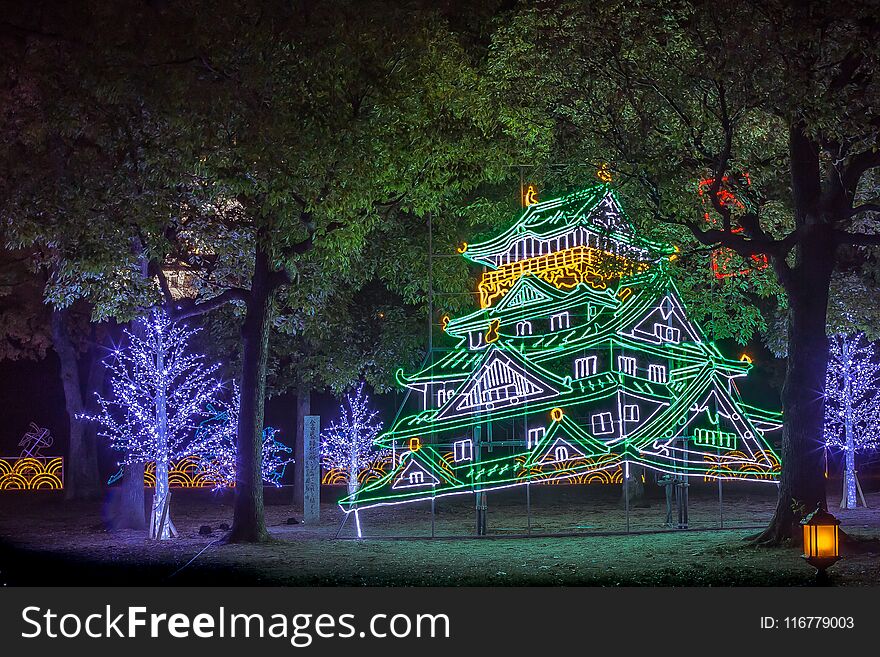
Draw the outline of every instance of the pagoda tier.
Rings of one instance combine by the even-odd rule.
[[[399,384],[410,389],[417,408],[403,408],[390,428],[376,442],[404,454],[395,469],[340,502],[344,510],[501,488],[542,480],[615,481],[613,474],[624,464],[642,465],[655,471],[687,476],[775,481],[780,463],[767,438],[781,427],[780,415],[743,404],[734,380],[747,375],[751,363],[725,358],[688,315],[668,272],[675,250],[637,237],[607,186],[602,186],[528,208],[517,223],[497,238],[468,247],[464,255],[491,268],[486,275],[503,274],[504,285],[481,281],[487,292],[482,309],[446,323],[445,332],[457,341],[454,349],[413,375],[398,374]],[[572,244],[572,236],[582,236],[586,244]],[[607,266],[597,275],[601,259]]]

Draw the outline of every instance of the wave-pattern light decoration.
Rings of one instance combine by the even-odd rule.
[[[723,355],[691,318],[669,273],[675,248],[640,238],[608,185],[600,185],[581,192],[530,206],[510,229],[483,242],[469,244],[463,256],[489,269],[482,282],[483,308],[446,322],[443,329],[454,345],[418,372],[397,375],[397,381],[411,393],[388,430],[376,437],[376,447],[394,450],[401,458],[380,476],[339,502],[344,511],[534,484],[619,484],[634,465],[682,477],[776,482],[780,463],[769,439],[782,427],[781,414],[747,405],[741,398],[734,379],[748,375],[752,363]],[[598,251],[618,258],[596,279],[583,273],[559,272],[543,264],[553,262],[575,269]]]
[[[217,487],[218,482],[207,474],[200,466],[200,460],[194,456],[187,456],[169,464],[169,488],[213,488]],[[144,487],[151,488],[155,486],[155,462],[146,463],[144,474]]]
[[[557,461],[553,457],[543,462],[530,464],[528,472],[525,471],[525,462],[527,457],[522,457],[523,470],[521,476],[527,476],[532,479],[532,484],[547,485],[582,485],[597,484],[606,485],[623,483],[623,470],[620,460],[614,455],[609,454],[590,459],[586,457],[567,461]],[[588,468],[574,467],[582,465]]]
[[[379,455],[373,462],[359,470],[357,477],[360,486],[364,486],[385,476],[396,467],[400,460],[400,453],[387,452]],[[348,481],[347,473],[341,468],[332,468],[330,469],[323,469],[321,481],[321,484],[330,486],[347,485]]]
[[[0,490],[63,490],[63,457],[8,457],[0,459]]]
[[[727,459],[723,460],[718,456],[708,454],[704,455],[704,460],[710,465],[703,479],[708,482],[716,479],[720,476],[727,479],[757,479],[769,481],[777,479],[781,471],[781,465],[777,457],[772,454],[765,454],[759,461],[751,462],[745,453],[734,450],[724,453]]]

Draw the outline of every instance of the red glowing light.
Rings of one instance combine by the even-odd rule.
[[[766,255],[756,255],[750,256],[751,266],[737,269],[739,257],[733,250],[722,247],[711,252],[711,265],[716,279],[723,279],[738,276],[744,276],[756,270],[761,270],[769,266],[769,261]],[[705,209],[704,218],[708,224],[714,226],[718,224],[718,220],[714,218],[710,210],[713,206],[708,200],[707,193],[715,179],[709,177],[698,182],[698,193]],[[745,205],[728,189],[724,185],[729,179],[725,175],[717,192],[718,201],[720,205],[733,207],[741,211],[745,211]],[[730,229],[733,234],[738,234],[744,231],[743,226]],[[747,173],[741,176],[746,185],[752,184]]]

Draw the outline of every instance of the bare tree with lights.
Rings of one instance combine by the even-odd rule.
[[[353,494],[358,489],[358,473],[384,455],[388,450],[376,452],[372,446],[383,424],[374,420],[378,413],[369,408],[369,398],[364,394],[362,382],[352,394],[346,395],[346,402],[340,406],[341,415],[338,422],[334,421],[321,435],[321,454],[324,465],[329,469],[339,469],[345,472],[349,494]]]
[[[189,444],[206,413],[206,406],[216,403],[222,385],[214,375],[219,366],[205,364],[205,356],[189,353],[190,340],[198,331],[172,321],[166,313],[155,309],[143,322],[142,334],[126,331],[129,344],[126,349],[117,349],[104,361],[111,374],[109,398],[98,397],[101,413],[87,418],[100,424],[99,435],[110,439],[112,447],[125,453],[122,465],[155,461],[155,486],[149,532],[150,539],[165,540],[178,535],[170,516],[170,494],[168,478],[170,462],[189,454]]]
[[[862,334],[849,335],[837,334],[830,339],[829,362],[826,379],[825,396],[825,425],[824,430],[826,445],[843,451],[845,456],[844,484],[840,508],[856,508],[860,496],[863,505],[867,506],[858,481],[855,460],[856,453],[876,448],[878,444],[877,432],[880,428],[880,395],[877,390],[880,383],[880,365],[875,360],[872,345],[865,340]]]

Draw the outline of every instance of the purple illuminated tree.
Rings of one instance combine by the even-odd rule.
[[[845,455],[844,488],[840,508],[855,508],[857,504],[857,494],[861,493],[856,474],[855,463],[855,453],[872,449],[878,446],[877,432],[880,428],[880,396],[877,389],[880,384],[880,365],[875,361],[872,345],[865,340],[862,334],[847,335],[838,333],[829,340],[830,348],[825,391],[825,420],[824,433],[827,446],[841,449]]]
[[[369,400],[363,391],[364,384],[362,382],[352,394],[346,395],[346,402],[340,406],[341,416],[338,422],[334,421],[321,435],[321,449],[322,461],[327,469],[341,469],[346,475],[349,494],[353,494],[358,488],[358,474],[360,470],[372,464],[377,458],[381,458],[387,451],[375,451],[372,444],[382,427],[382,423],[374,421],[377,413],[369,408]]]
[[[155,487],[149,533],[150,539],[165,540],[178,534],[170,516],[170,496],[168,476],[170,462],[189,453],[190,443],[209,404],[215,404],[222,385],[214,376],[218,365],[206,365],[204,356],[189,353],[189,341],[197,331],[173,322],[163,311],[154,310],[142,323],[142,332],[125,331],[129,341],[128,348],[115,350],[104,362],[111,374],[109,398],[98,397],[101,413],[87,418],[100,423],[99,435],[108,438],[114,448],[123,452],[125,456],[121,463],[126,465],[155,461]]]

